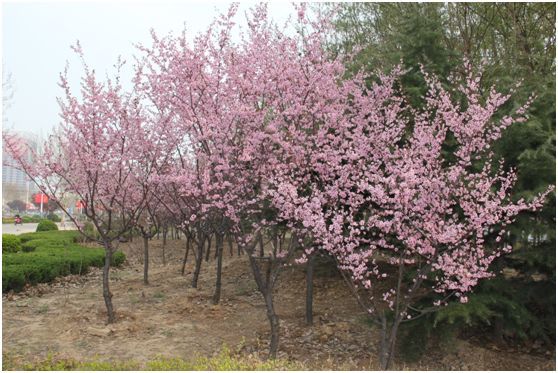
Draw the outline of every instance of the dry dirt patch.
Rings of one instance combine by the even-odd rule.
[[[246,257],[224,256],[222,302],[215,306],[211,304],[214,284],[215,261],[204,262],[198,289],[191,289],[192,258],[188,264],[185,277],[180,275],[180,263],[184,250],[184,241],[169,240],[165,254],[168,265],[162,265],[161,241],[152,241],[150,285],[142,284],[141,242],[137,241],[120,245],[129,258],[123,268],[112,270],[111,289],[118,319],[115,324],[107,325],[101,289],[100,270],[94,269],[85,276],[69,276],[50,285],[39,285],[19,294],[9,294],[3,296],[3,352],[21,355],[30,358],[45,356],[50,352],[81,360],[89,360],[93,358],[145,361],[157,355],[186,358],[217,354],[225,344],[241,352],[264,357],[267,349],[268,327],[264,304],[252,278]],[[301,268],[289,267],[283,273],[276,296],[277,311],[281,319],[281,343],[279,356],[304,363],[311,369],[376,369],[376,334],[366,326],[365,317],[355,301],[348,297],[345,285],[336,277],[320,276],[315,279],[315,326],[307,327],[304,323],[304,274]],[[394,369],[554,370],[556,359],[485,349],[460,340],[454,353],[444,355],[433,352],[416,364],[398,364]]]

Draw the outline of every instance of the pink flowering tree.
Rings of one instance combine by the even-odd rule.
[[[145,106],[143,120],[136,124],[132,139],[136,139],[139,148],[135,150],[135,186],[144,197],[142,213],[136,221],[136,227],[139,231],[143,240],[144,284],[148,285],[149,259],[149,240],[159,233],[161,227],[167,227],[170,221],[168,212],[160,202],[161,196],[164,192],[157,178],[164,173],[174,162],[172,150],[177,146],[177,139],[174,133],[172,118],[168,114],[155,110],[146,104],[150,102],[142,95],[141,99]],[[134,90],[139,94],[145,94],[137,85]],[[164,231],[164,244],[166,243],[166,231]],[[163,260],[164,256],[164,245],[163,247]]]
[[[286,174],[278,182],[281,186],[276,198],[283,214],[298,222],[311,234],[318,247],[333,256],[361,304],[381,329],[380,368],[388,369],[393,359],[399,325],[433,311],[452,297],[458,297],[461,302],[467,302],[467,295],[481,279],[491,277],[490,265],[494,259],[510,250],[501,240],[506,233],[505,229],[521,211],[540,208],[549,190],[531,201],[511,201],[509,197],[515,178],[514,170],[504,170],[501,162],[495,160],[490,150],[491,145],[511,123],[523,121],[527,105],[518,109],[514,115],[500,117],[498,110],[511,96],[497,93],[493,88],[485,98],[480,93],[478,77],[467,67],[468,74],[463,85],[454,79],[455,91],[447,92],[435,78],[424,73],[430,89],[425,97],[422,111],[411,109],[393,88],[398,71],[372,85],[370,92],[360,95],[355,90],[353,111],[346,112],[347,122],[337,128],[327,129],[327,136],[308,138],[312,143],[310,169],[313,178],[311,187]],[[418,308],[413,305],[432,292],[439,297],[430,308]]]
[[[160,38],[154,35],[152,48],[141,47],[146,56],[143,82],[155,106],[161,111],[175,113],[174,120],[186,145],[181,149],[176,172],[166,178],[180,197],[187,212],[184,216],[186,224],[208,227],[217,237],[217,285],[219,278],[224,233],[233,233],[239,247],[248,254],[255,280],[264,299],[271,328],[270,356],[275,356],[279,345],[279,320],[274,310],[273,291],[282,267],[288,262],[300,245],[305,243],[305,231],[299,231],[294,220],[282,216],[277,204],[273,203],[279,185],[276,180],[293,172],[302,178],[307,177],[308,152],[304,151],[304,140],[317,133],[323,122],[342,121],[343,113],[351,104],[346,87],[339,86],[344,74],[341,57],[331,60],[323,48],[326,22],[312,22],[306,17],[303,5],[298,8],[297,26],[301,32],[291,35],[270,20],[264,4],[253,9],[247,17],[249,27],[240,33],[240,42],[234,43],[231,36],[236,6],[215,21],[205,34],[198,35],[191,43],[185,36]],[[198,250],[197,261],[202,260]]]
[[[21,168],[39,188],[58,204],[78,228],[81,234],[103,246],[105,250],[105,264],[103,270],[103,295],[110,324],[116,320],[109,284],[109,274],[112,257],[119,240],[135,225],[144,208],[147,191],[139,186],[144,183],[137,168],[138,151],[141,147],[138,137],[134,135],[143,120],[143,110],[136,97],[123,92],[118,78],[101,82],[97,80],[95,73],[85,63],[79,42],[73,48],[82,59],[85,72],[81,82],[81,99],[74,96],[70,89],[66,71],[61,75],[60,85],[66,95],[59,99],[62,122],[57,131],[44,143],[42,154],[36,154],[32,165],[23,157],[25,145],[12,133],[3,133],[6,147]],[[99,234],[99,238],[89,236],[82,226],[61,202],[66,194],[75,195],[83,204],[83,213],[94,225]]]

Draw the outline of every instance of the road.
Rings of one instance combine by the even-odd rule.
[[[37,227],[38,223],[23,223],[25,224],[15,226],[14,224],[2,224],[2,234],[19,234],[31,232],[35,232]],[[57,223],[60,230],[66,230],[71,229],[71,224],[65,222],[65,227],[61,227],[61,223]]]

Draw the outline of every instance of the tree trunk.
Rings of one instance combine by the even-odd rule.
[[[149,256],[149,248],[148,237],[145,235],[143,235],[144,261],[144,284],[147,285],[149,284],[148,279]]]
[[[216,238],[216,244],[217,264],[216,283],[215,292],[213,298],[213,304],[218,304],[220,300],[221,292],[221,284],[222,270],[223,248],[223,235],[217,233]]]
[[[203,257],[203,252],[205,241],[204,239],[199,239],[198,243],[198,247],[197,251],[198,251],[196,258],[196,262],[195,269],[192,281],[192,286],[193,288],[197,288],[199,275],[200,273]]]
[[[163,265],[166,266],[166,258],[165,254],[166,246],[166,240],[163,241],[162,250],[162,257]]]
[[[269,358],[274,359],[276,358],[279,345],[279,319],[275,312],[274,307],[273,300],[272,289],[268,289],[267,294],[264,295],[266,306],[267,312],[267,316],[270,323],[271,333],[270,343]]]
[[[182,265],[181,273],[184,277],[186,263],[187,263],[188,256],[190,249],[190,238],[188,235],[186,238],[186,249],[185,254]]]
[[[269,283],[269,281],[265,281],[256,260],[258,260],[248,251],[251,266],[255,280],[258,286],[258,288],[264,299],[266,307],[268,319],[270,323],[270,330],[271,334],[270,338],[269,357],[271,359],[275,359],[276,357],[279,345],[279,319],[274,310],[273,295],[273,283]],[[268,275],[267,278],[268,280],[272,277]]]
[[[379,370],[387,370],[389,353],[388,348],[389,344],[387,336],[387,320],[385,314],[382,314],[381,318],[382,324],[380,340],[379,359]]]
[[[306,324],[310,326],[313,324],[313,278],[314,266],[315,254],[311,254],[307,261],[306,272]]]
[[[228,244],[231,258],[234,254],[233,247],[233,241],[231,235],[229,235],[231,234],[227,235],[228,240]]]
[[[259,248],[260,252],[259,253],[260,257],[263,257],[264,255],[264,248],[263,235],[260,235],[259,238]]]
[[[210,253],[211,245],[211,235],[208,235],[207,238],[207,249],[205,259],[206,262],[208,262]]]
[[[112,302],[112,294],[109,287],[109,276],[110,268],[112,257],[112,247],[109,242],[105,242],[105,261],[103,269],[103,295],[107,311],[108,321],[109,324],[115,322],[116,318]]]
[[[383,316],[382,323],[382,330],[380,346],[380,370],[389,370],[394,359],[395,355],[397,334],[402,318],[399,314],[392,323],[389,329],[385,316]]]

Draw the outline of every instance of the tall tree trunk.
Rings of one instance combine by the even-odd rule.
[[[193,288],[197,288],[199,276],[203,259],[203,252],[205,241],[203,238],[200,238],[198,242],[196,261],[195,269],[192,281],[192,286]]]
[[[263,257],[264,255],[264,248],[263,235],[260,235],[259,238],[258,242],[259,246],[259,253],[260,257]]]
[[[183,275],[184,277],[186,262],[187,264],[188,254],[190,250],[190,238],[188,235],[186,238],[186,249],[182,265],[181,271],[182,277]]]
[[[205,259],[206,262],[208,262],[210,253],[211,245],[212,241],[211,239],[211,235],[208,235],[207,238],[207,249]]]
[[[382,324],[380,340],[379,359],[379,370],[387,370],[388,363],[389,349],[389,342],[387,336],[387,320],[384,312],[381,316],[381,320]]]
[[[307,261],[306,270],[306,325],[313,325],[313,275],[314,269],[315,253],[310,255]]]
[[[231,234],[227,235],[228,240],[228,244],[231,258],[234,254],[233,247],[233,241],[231,235],[229,235]]]
[[[166,240],[164,240],[162,246],[162,257],[163,265],[166,266],[166,257],[165,253],[166,249]]]
[[[217,264],[216,283],[215,292],[213,298],[213,304],[218,304],[220,300],[221,292],[221,284],[222,270],[223,248],[223,242],[224,238],[222,234],[216,234],[216,244]]]
[[[390,327],[384,314],[382,317],[382,331],[380,345],[380,370],[389,370],[393,361],[395,357],[396,343],[398,330],[402,320],[402,316],[400,315],[396,316]]]
[[[258,286],[258,289],[262,295],[266,306],[267,316],[270,323],[270,330],[271,334],[270,338],[269,357],[271,360],[276,358],[279,345],[279,319],[274,310],[273,293],[273,283],[268,280],[272,279],[269,275],[270,270],[268,269],[267,281],[265,280],[257,262],[257,260],[253,255],[253,249],[252,253],[248,252],[251,266],[255,280]]]
[[[112,302],[112,294],[109,287],[109,275],[111,263],[112,259],[113,249],[110,243],[105,241],[105,261],[103,269],[103,295],[107,311],[108,321],[109,324],[115,322],[116,318]]]
[[[266,305],[267,312],[267,316],[270,323],[271,334],[269,352],[269,358],[275,360],[279,346],[279,319],[275,312],[274,307],[272,289],[268,289],[267,293],[264,297]]]
[[[149,258],[149,247],[148,236],[144,235],[143,234],[144,264],[144,284],[147,285],[149,284],[148,279]]]

